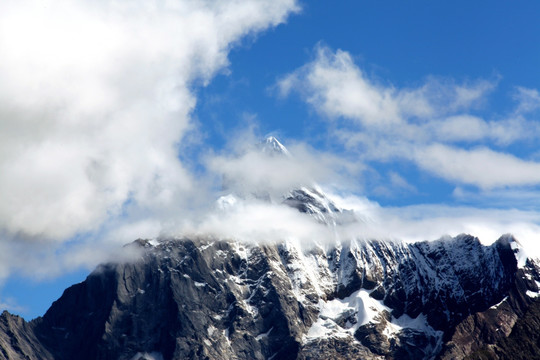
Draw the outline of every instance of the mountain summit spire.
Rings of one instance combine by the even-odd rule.
[[[281,144],[274,136],[268,136],[265,140],[261,142],[261,148],[263,152],[269,155],[283,155],[290,156],[290,154],[286,147]]]

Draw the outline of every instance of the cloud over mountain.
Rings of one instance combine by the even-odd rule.
[[[244,38],[284,22],[288,15],[299,10],[295,0],[261,1],[79,1],[23,1],[3,1],[0,7],[0,174],[0,231],[2,235],[1,264],[9,264],[10,253],[17,251],[9,239],[25,242],[62,241],[81,233],[98,232],[112,222],[121,222],[137,212],[151,214],[184,205],[196,187],[192,174],[179,160],[178,154],[193,125],[190,115],[196,103],[196,87],[205,84],[217,73],[227,67],[229,50]]]

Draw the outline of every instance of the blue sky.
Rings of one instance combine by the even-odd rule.
[[[231,173],[245,144],[272,133],[299,155],[305,168],[285,180],[295,182],[305,177],[316,180],[346,204],[369,204],[383,218],[400,219],[391,236],[426,239],[467,231],[491,235],[517,231],[534,244],[539,224],[538,187],[540,181],[539,116],[540,6],[536,2],[323,1],[303,2],[285,1],[193,4],[174,1],[167,5],[137,3],[124,7],[46,2],[46,6],[30,0],[1,5],[0,51],[11,55],[0,62],[0,75],[7,80],[0,87],[0,123],[4,147],[0,147],[0,188],[6,204],[0,208],[0,231],[4,256],[0,305],[29,319],[42,314],[67,286],[83,279],[95,264],[108,258],[113,248],[138,237],[154,237],[187,213],[203,214],[218,193],[220,172],[244,179],[250,176],[244,172]]]

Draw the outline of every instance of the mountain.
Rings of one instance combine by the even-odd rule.
[[[140,251],[140,257],[132,262],[102,264],[89,275],[86,280],[67,289],[43,316],[29,322],[5,311],[0,317],[0,357],[7,359],[119,359],[123,360],[214,359],[463,359],[510,359],[519,349],[526,359],[540,358],[533,346],[538,348],[540,267],[538,262],[527,257],[516,239],[507,234],[489,246],[484,246],[473,236],[461,235],[456,237],[413,243],[372,239],[353,239],[323,243],[304,244],[290,239],[259,243],[209,238],[170,238],[155,240],[138,240],[126,246]],[[283,203],[328,226],[360,220],[353,212],[341,209],[317,187],[302,187],[291,191],[283,197]],[[519,343],[529,343],[529,350],[520,349]]]
[[[269,136],[259,144],[261,151],[265,154],[272,156],[290,156],[290,154],[286,147],[281,144],[274,136]]]

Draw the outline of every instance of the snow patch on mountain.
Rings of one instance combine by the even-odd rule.
[[[162,354],[158,352],[144,353],[138,352],[135,356],[130,359],[133,360],[163,360],[163,356]]]
[[[392,311],[381,302],[369,297],[370,291],[360,289],[344,299],[335,299],[327,301],[320,300],[318,305],[320,310],[318,319],[312,326],[305,337],[305,341],[308,342],[317,338],[330,336],[343,337],[353,336],[358,327],[374,320],[383,311]]]
[[[519,242],[510,236],[509,235],[509,240],[511,248],[514,252],[516,259],[518,262],[518,266],[519,268],[523,268],[526,264],[527,260],[529,257],[528,253]]]
[[[355,335],[360,327],[370,324],[382,326],[381,334],[389,338],[394,338],[396,342],[405,330],[413,331],[435,339],[434,344],[431,349],[427,349],[427,353],[436,353],[442,344],[443,332],[435,330],[429,324],[425,315],[420,313],[415,319],[404,313],[398,318],[389,315],[392,310],[381,301],[376,300],[369,295],[373,292],[364,289],[360,289],[344,299],[335,299],[327,301],[319,300],[319,307],[320,311],[316,321],[303,338],[304,344],[330,338],[347,339],[354,342],[359,342]]]

